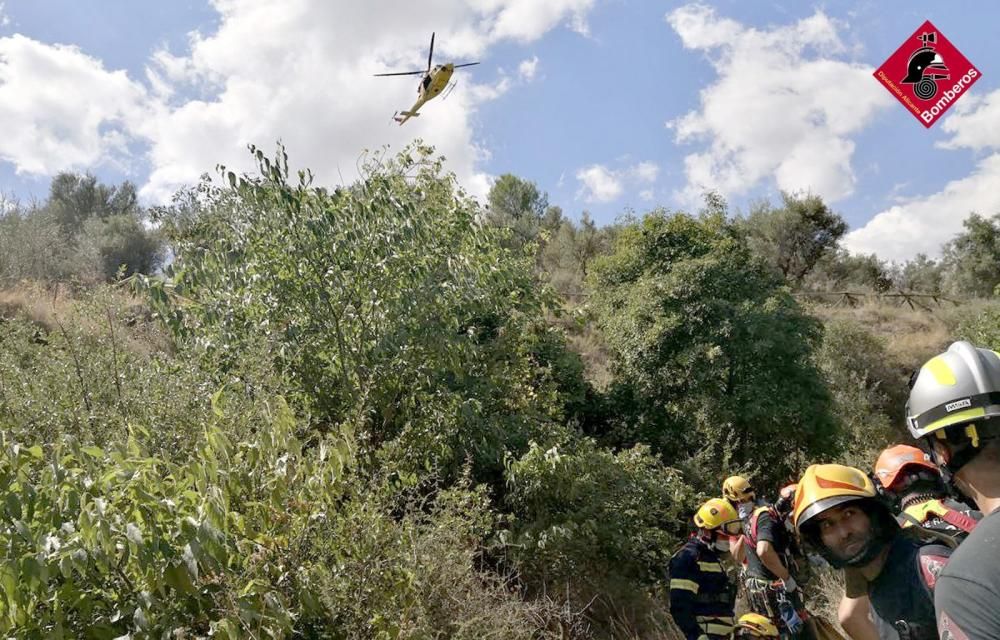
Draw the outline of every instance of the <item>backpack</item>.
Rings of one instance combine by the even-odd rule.
[[[780,522],[780,518],[775,509],[771,506],[762,506],[754,509],[749,519],[749,530],[745,531],[744,535],[750,544],[750,548],[755,549],[758,542],[758,528],[759,516],[763,513],[767,511],[776,522]]]
[[[974,530],[979,521],[970,516],[947,506],[940,499],[934,499],[909,507],[899,514],[903,528],[913,528],[923,538],[939,542],[953,549],[957,547],[959,543],[966,535]],[[926,522],[937,517],[958,530],[954,533],[949,533],[926,526]]]

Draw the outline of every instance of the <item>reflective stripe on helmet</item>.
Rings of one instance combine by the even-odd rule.
[[[938,384],[949,386],[954,386],[957,382],[955,374],[945,359],[940,355],[934,357],[925,364],[923,368],[932,374]]]
[[[917,416],[909,417],[908,426],[911,433],[915,438],[921,438],[934,431],[959,423],[991,416],[1000,416],[1000,392],[990,392],[972,396],[943,404],[932,408]]]

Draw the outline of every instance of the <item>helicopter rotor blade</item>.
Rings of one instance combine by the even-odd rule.
[[[474,62],[470,63],[466,63],[453,65],[453,69],[454,68],[466,67],[480,64],[480,62]]]
[[[422,71],[400,72],[375,74],[372,74],[376,77],[393,76],[421,75],[425,75],[427,72],[420,70]]]
[[[427,70],[430,71],[432,62],[433,51],[434,45],[434,39],[435,35],[433,31],[431,40],[430,45],[428,60]]]

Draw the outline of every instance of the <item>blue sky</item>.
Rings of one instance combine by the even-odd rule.
[[[0,119],[8,133],[0,138],[0,190],[25,200],[44,196],[51,174],[61,170],[92,171],[108,181],[133,180],[147,202],[160,202],[219,163],[246,168],[248,142],[268,148],[279,138],[286,143],[293,163],[313,168],[322,182],[354,179],[362,149],[399,148],[417,135],[436,146],[471,193],[483,195],[492,177],[508,172],[533,180],[573,218],[588,209],[599,222],[609,222],[625,210],[695,207],[704,188],[719,189],[739,212],[758,199],[776,200],[781,189],[819,193],[851,224],[847,247],[897,260],[936,249],[957,231],[968,212],[1000,213],[1000,71],[992,66],[1000,51],[995,33],[1000,6],[989,3],[763,2],[664,3],[629,0],[434,0],[428,3],[225,0],[160,3],[117,0],[10,0],[0,5]],[[871,72],[928,18],[983,72],[983,77],[933,129],[926,130],[871,77]],[[437,31],[435,61],[482,60],[482,65],[456,72],[457,87],[447,100],[434,100],[401,129],[389,121],[393,111],[413,104],[414,78],[372,78],[372,72],[422,67],[430,32]]]

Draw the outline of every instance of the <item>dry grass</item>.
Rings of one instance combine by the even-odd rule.
[[[174,349],[172,340],[154,319],[152,313],[142,300],[119,288],[103,287],[79,296],[65,286],[24,282],[16,286],[0,289],[0,321],[6,318],[16,318],[30,322],[45,334],[57,332],[70,327],[91,335],[111,335],[126,348],[136,353],[170,352]]]
[[[915,309],[889,302],[871,301],[854,307],[813,304],[807,306],[809,312],[825,322],[836,319],[844,319],[854,321],[884,340],[889,354],[893,361],[908,371],[914,370],[931,357],[944,350],[954,338],[955,317],[967,311],[967,306],[954,309],[950,306],[933,308],[929,310]]]
[[[604,393],[613,380],[611,368],[611,356],[601,335],[594,323],[594,318],[589,314],[585,303],[564,298],[561,315],[548,314],[547,320],[565,331],[568,347],[580,356],[584,365],[584,377],[599,391]]]
[[[812,578],[807,588],[808,600],[808,607],[811,613],[824,618],[835,626],[840,632],[844,633],[839,625],[837,612],[839,604],[844,594],[843,572],[829,568],[815,569],[812,573]]]
[[[72,304],[70,300],[64,296],[60,296],[57,288],[44,287],[37,284],[25,283],[19,287],[7,289],[0,289],[0,318],[20,318],[31,322],[47,333],[58,329],[57,318],[70,312]]]
[[[568,347],[579,354],[584,364],[584,374],[587,380],[599,391],[606,391],[613,379],[610,362],[610,355],[599,334],[596,329],[589,325],[584,328],[568,335]]]

